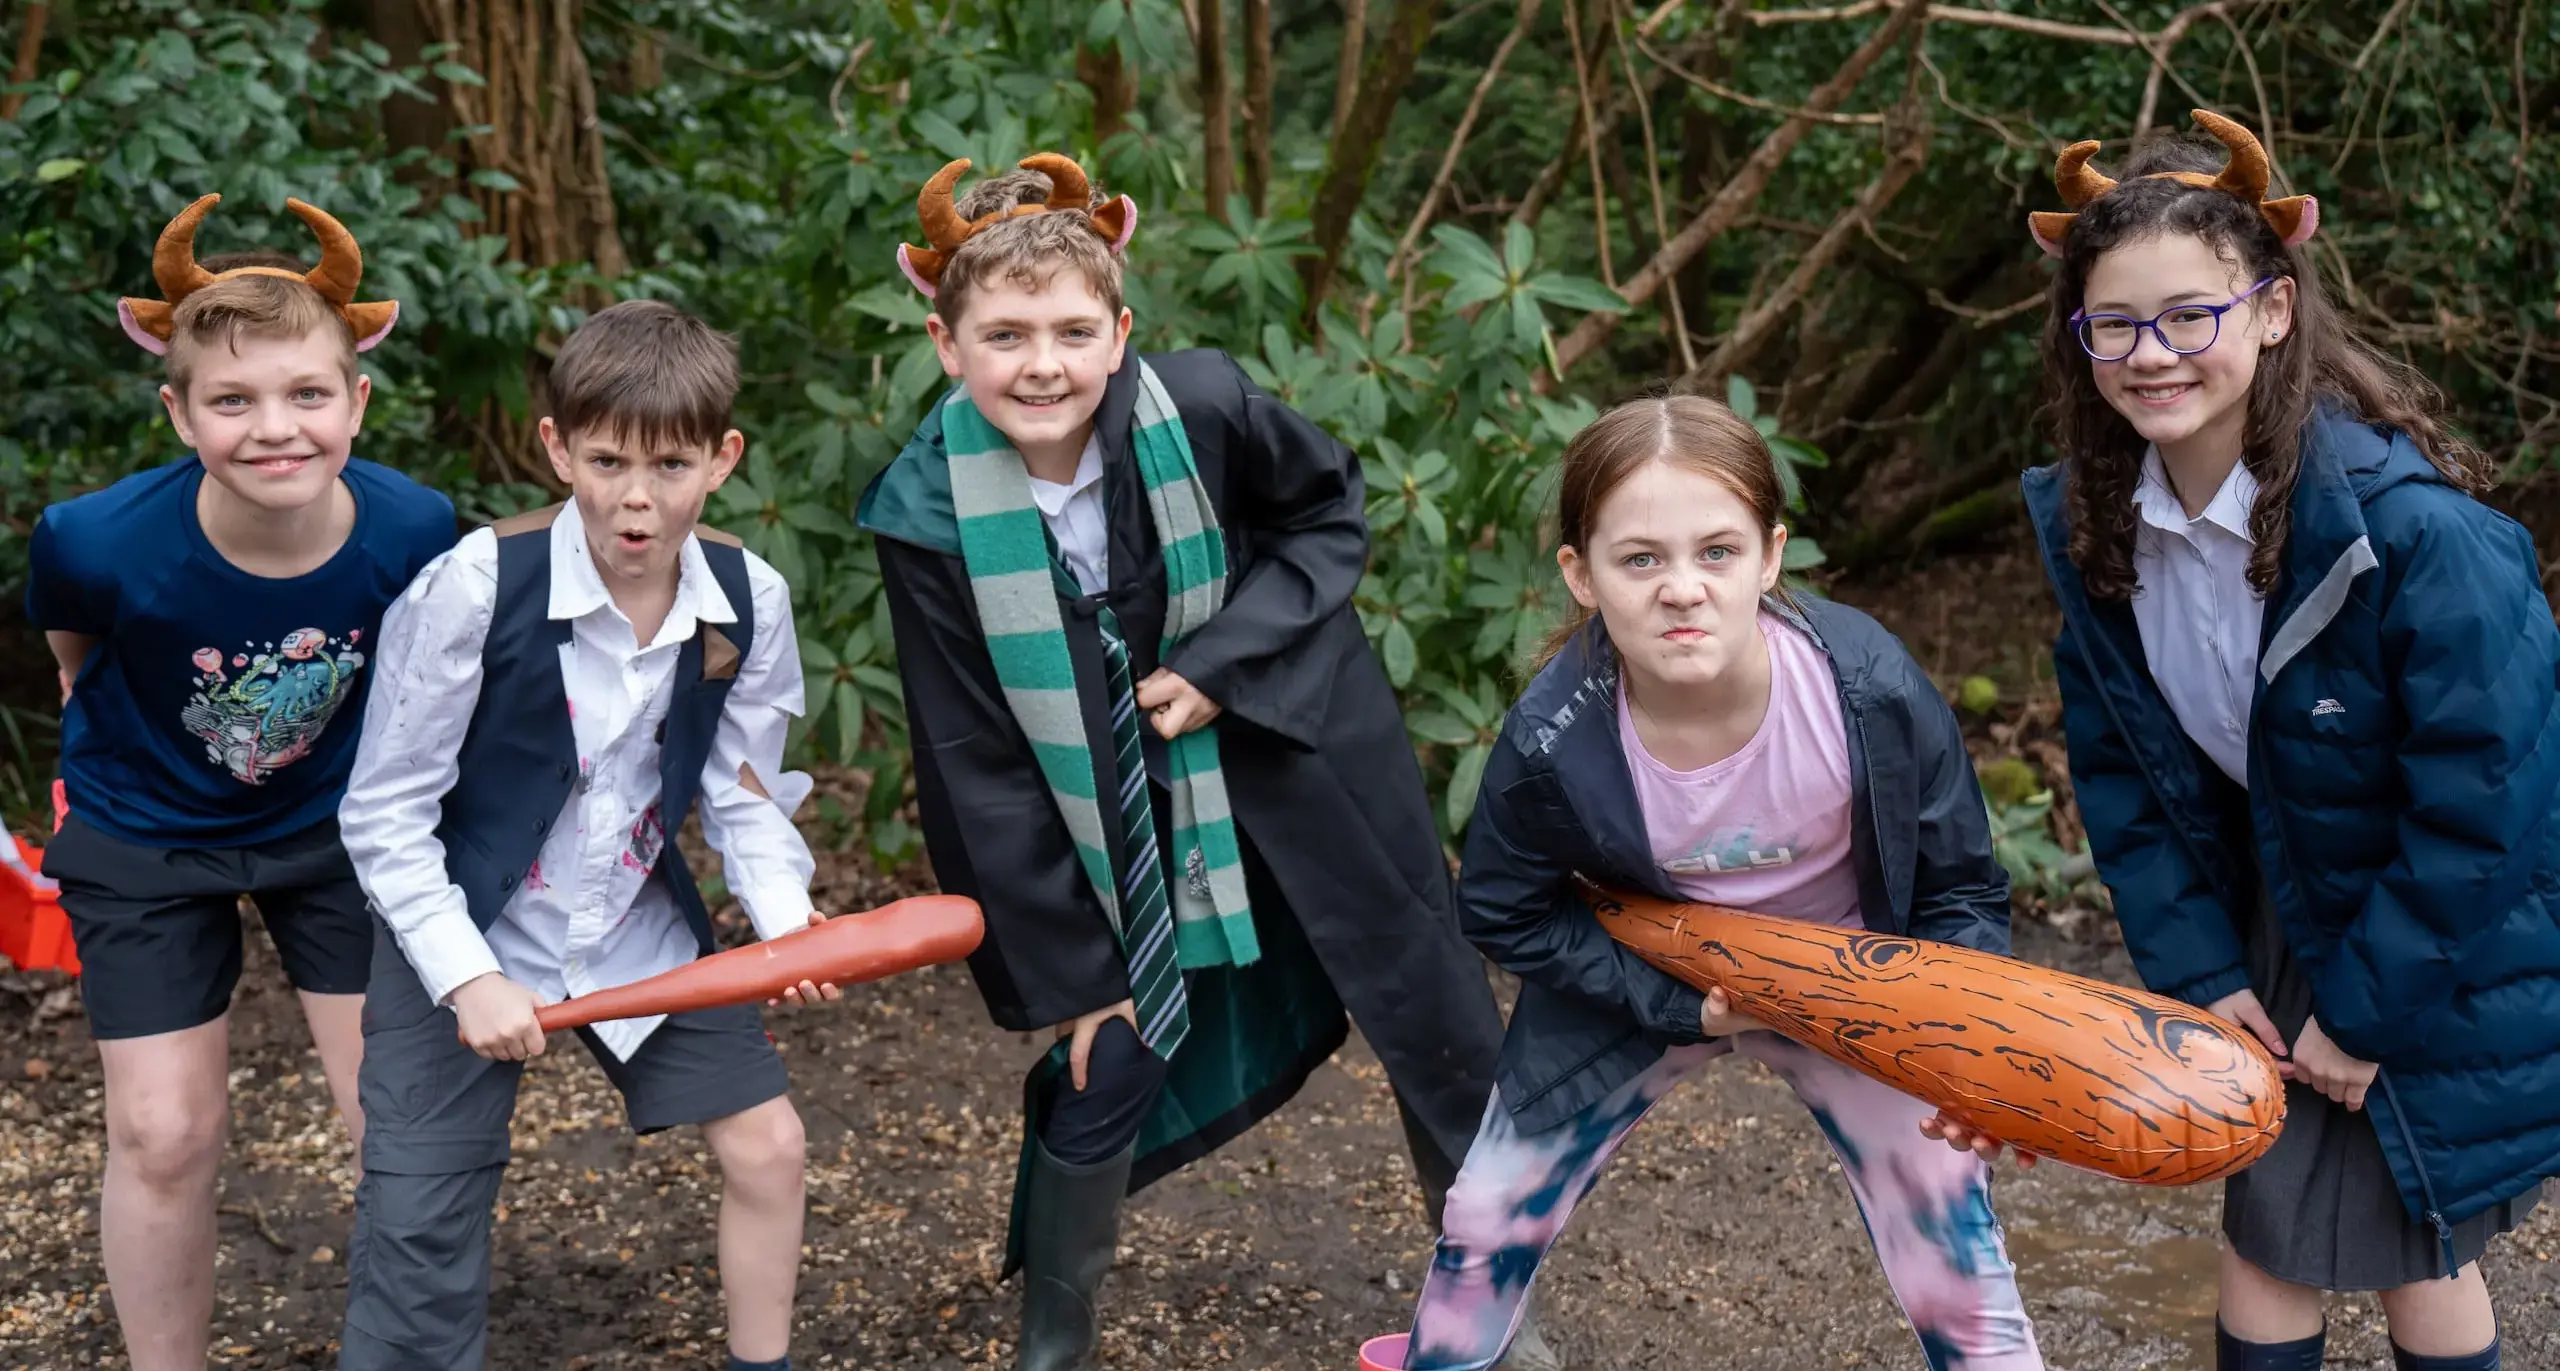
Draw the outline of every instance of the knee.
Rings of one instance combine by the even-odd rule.
[[[172,1092],[126,1102],[110,1112],[108,1145],[113,1160],[148,1187],[163,1188],[202,1182],[217,1173],[227,1137],[228,1109],[225,1099],[197,1100]]]
[[[725,1121],[712,1137],[712,1146],[721,1166],[726,1186],[755,1197],[787,1198],[801,1191],[804,1179],[806,1141],[802,1120],[787,1100],[779,1099]]]
[[[1464,1247],[1481,1248],[1500,1242],[1511,1223],[1513,1206],[1505,1186],[1498,1184],[1485,1168],[1462,1168],[1446,1195],[1442,1235],[1450,1242]]]

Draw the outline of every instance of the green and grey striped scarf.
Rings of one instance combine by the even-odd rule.
[[[1000,683],[1013,713],[1029,739],[1092,887],[1125,943],[1127,936],[1105,846],[1106,826],[1058,602],[1056,561],[1020,455],[972,404],[964,387],[955,387],[942,406],[943,428],[963,559]],[[1175,866],[1168,872],[1180,965],[1185,968],[1250,964],[1259,957],[1214,726],[1193,730],[1168,744]],[[1224,602],[1227,568],[1222,531],[1197,469],[1179,414],[1152,368],[1133,356],[1139,371],[1132,440],[1164,559],[1168,599],[1160,656],[1203,626]],[[1123,776],[1123,787],[1144,781]]]

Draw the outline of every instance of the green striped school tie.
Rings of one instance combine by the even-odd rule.
[[[1127,869],[1122,881],[1121,937],[1141,1040],[1160,1058],[1169,1060],[1186,1035],[1190,1021],[1152,807],[1128,651],[1114,613],[1103,605],[1098,615],[1114,706],[1112,718],[1122,844]]]

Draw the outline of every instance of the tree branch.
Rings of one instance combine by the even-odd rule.
[[[1704,209],[1618,289],[1632,307],[1642,302],[1731,225],[1756,201],[1780,166],[1813,125],[1812,116],[1836,108],[1888,49],[1919,30],[1930,8],[1916,0],[1905,0],[1826,82],[1809,95],[1802,109],[1769,134]],[[1609,339],[1624,314],[1597,311],[1585,317],[1556,347],[1556,366],[1537,378],[1540,394],[1552,390],[1554,379]]]
[[[1367,0],[1342,0],[1342,17],[1343,33],[1337,61],[1337,83],[1333,116],[1330,128],[1332,136],[1338,140],[1347,121],[1359,87],[1367,25]]]
[[[1199,94],[1203,120],[1204,192],[1210,216],[1222,224],[1228,221],[1228,205],[1234,182],[1233,121],[1228,88],[1224,18],[1225,0],[1200,0],[1195,39]]]
[[[1676,388],[1685,392],[1701,383],[1721,379],[1757,348],[1856,234],[1860,234],[1893,199],[1925,162],[1926,134],[1915,133],[1903,140],[1879,174],[1805,253],[1789,276],[1763,301],[1738,322],[1710,356],[1682,377]]]
[[[1314,254],[1299,259],[1306,315],[1312,321],[1331,282],[1395,110],[1431,30],[1440,0],[1399,0],[1383,46],[1368,58],[1352,105],[1333,141],[1311,213]]]
[[[1388,264],[1387,277],[1392,282],[1403,268],[1436,211],[1440,199],[1450,185],[1458,160],[1469,140],[1489,92],[1519,42],[1534,25],[1544,0],[1520,0],[1514,25],[1497,48],[1477,82],[1421,204],[1398,241]]]
[[[1656,51],[1639,35],[1635,46],[1663,71],[1718,98],[1748,107],[1787,116],[1802,116],[1825,124],[1841,126],[1881,126],[1886,121],[1881,113],[1854,113],[1814,112],[1783,105],[1735,90],[1681,67]]]
[[[32,84],[40,74],[39,61],[44,34],[48,23],[50,5],[39,0],[27,7],[14,64],[8,80],[13,87]],[[0,119],[15,120],[24,102],[24,93],[13,91],[0,98]]]
[[[1640,99],[1636,103],[1640,119],[1652,219],[1657,249],[1670,238],[1659,166],[1660,156],[1648,101]],[[1672,334],[1684,369],[1695,369],[1697,360],[1687,326],[1680,291],[1676,288],[1665,291]],[[1607,0],[1611,7],[1611,25],[1624,77],[1632,90],[1638,79],[1625,29],[1619,22],[1615,9],[1616,0]],[[1667,14],[1667,8],[1657,14]]]
[[[1572,56],[1586,152],[1591,177],[1595,231],[1594,244],[1603,283],[1614,287],[1614,269],[1612,264],[1608,202],[1600,166],[1598,132],[1594,118],[1588,66],[1577,0],[1563,0],[1564,20]]]
[[[1272,175],[1273,57],[1270,0],[1243,0],[1245,71],[1244,119],[1247,145],[1246,162],[1247,196],[1256,217],[1268,213],[1268,193]]]

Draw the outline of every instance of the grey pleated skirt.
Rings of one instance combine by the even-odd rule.
[[[2260,1161],[2225,1182],[2222,1228],[2237,1255],[2280,1280],[2327,1291],[2379,1291],[2447,1275],[2443,1243],[2428,1225],[2411,1217],[2401,1197],[2369,1112],[2347,1110],[2304,1083],[2287,1084],[2285,1125],[2277,1141]],[[2252,982],[2278,1032],[2290,1043],[2311,1014],[2311,982],[2288,949],[2271,901],[2259,901],[2254,925],[2241,929]],[[2451,1226],[2451,1243],[2458,1268],[2479,1258],[2492,1239],[2514,1228],[2534,1209],[2538,1188]]]

